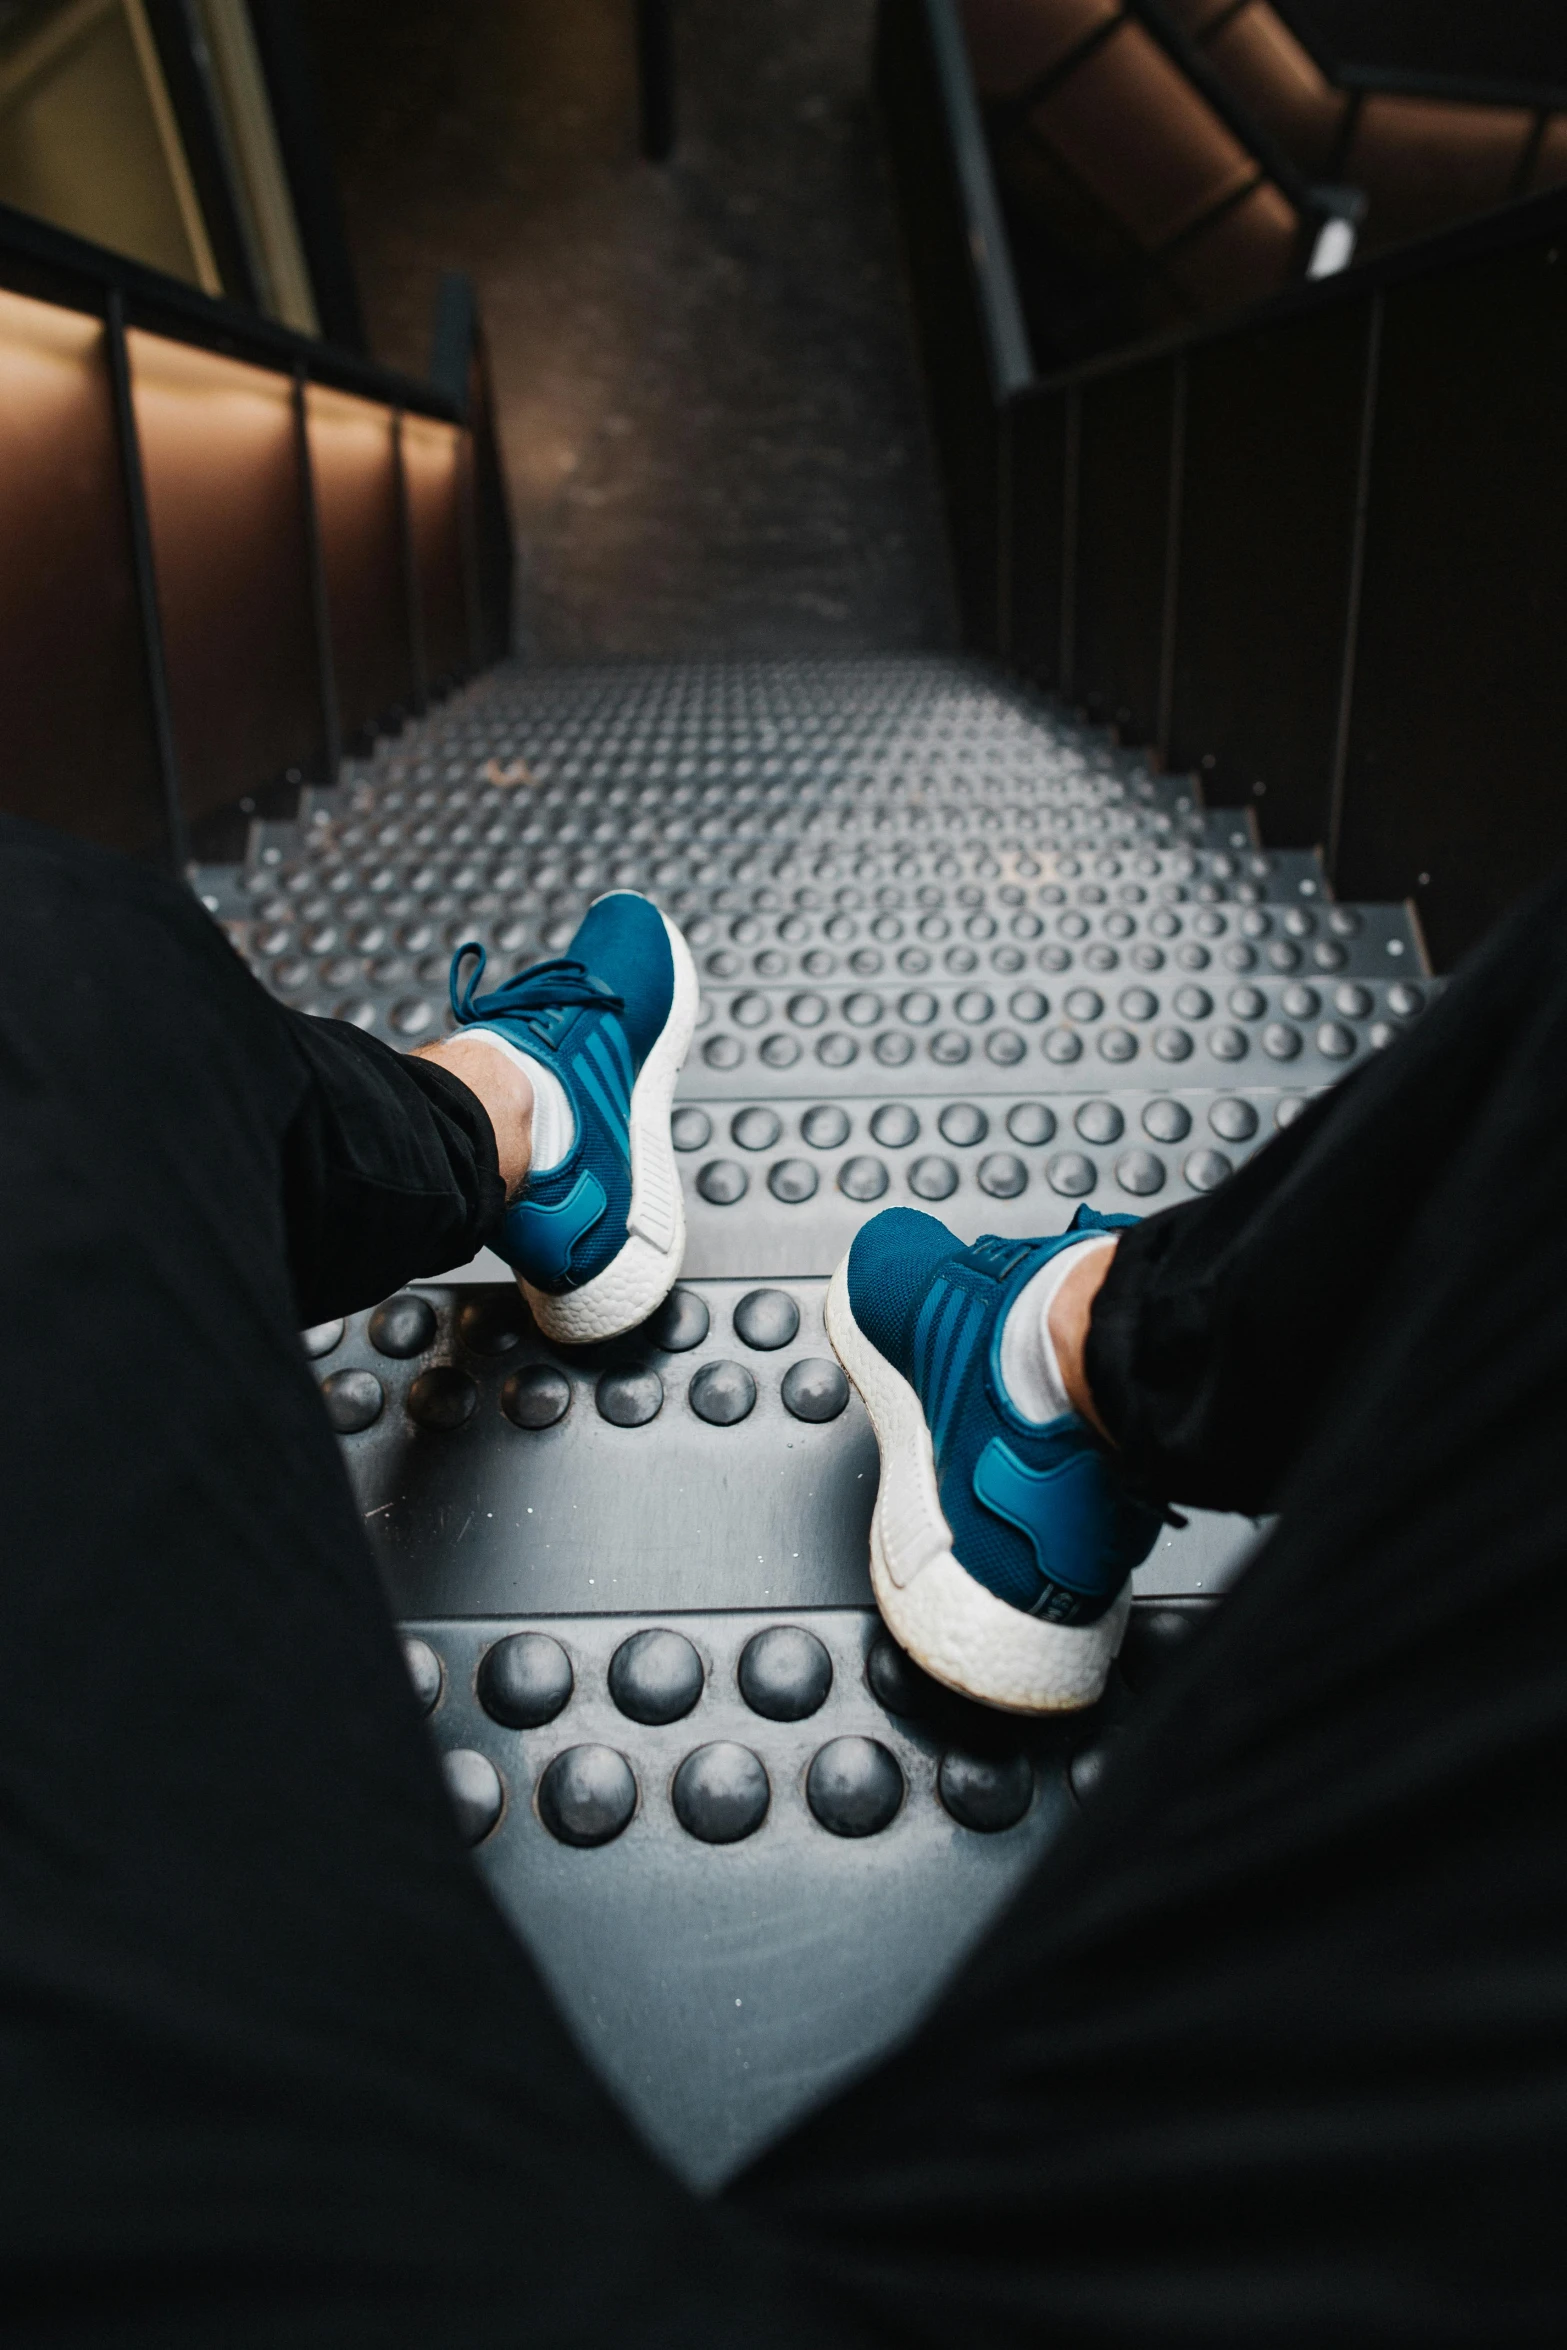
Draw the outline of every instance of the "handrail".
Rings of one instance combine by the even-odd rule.
[[[7,549],[0,632],[0,807],[181,867],[189,856],[233,853],[253,813],[285,814],[306,782],[335,782],[340,758],[510,648],[512,541],[483,339],[471,286],[453,275],[443,279],[431,378],[420,381],[212,298],[138,263],[0,206],[1,363],[28,354],[8,375],[7,433],[0,440],[0,522]]]
[[[938,75],[934,27],[955,28],[947,0],[883,0],[879,79],[902,202],[964,637],[1179,769],[1197,771],[1218,800],[1251,805],[1279,845],[1321,844],[1335,885],[1351,896],[1414,899],[1439,964],[1449,964],[1567,845],[1567,664],[1567,444],[1559,395],[1567,376],[1567,188],[1517,202],[1221,319],[1182,327],[996,391],[983,301],[1005,277],[1007,255],[987,249],[983,284],[975,268],[956,106],[935,88],[967,71],[948,46]]]
[[[1328,277],[1301,281],[1254,305],[1224,317],[1195,323],[1131,342],[1032,380],[1026,390],[1057,391],[1085,386],[1159,360],[1252,334],[1259,328],[1361,302],[1370,296],[1533,241],[1557,228],[1567,239],[1567,185],[1506,204],[1455,226],[1389,250]]]
[[[126,323],[290,376],[302,366],[313,382],[450,422],[460,421],[459,410],[444,390],[267,319],[159,271],[0,203],[0,286],[103,318],[110,293],[118,295]]]
[[[923,0],[939,92],[950,135],[952,158],[965,215],[966,243],[994,394],[1001,401],[1034,379],[1033,355],[1013,269],[994,175],[955,0]]]

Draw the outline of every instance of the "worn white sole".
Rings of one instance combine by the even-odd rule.
[[[939,1501],[933,1446],[917,1393],[860,1331],[850,1306],[846,1256],[832,1277],[825,1310],[828,1339],[867,1408],[880,1452],[880,1478],[870,1535],[871,1588],[892,1637],[933,1677],[955,1691],[1007,1712],[1037,1714],[1080,1709],[1098,1700],[1123,1636],[1131,1602],[1130,1578],[1102,1619],[1088,1626],[1058,1625],[1025,1614],[992,1595],[959,1564]]]
[[[563,1344],[585,1344],[615,1337],[641,1324],[663,1301],[679,1276],[687,1239],[683,1194],[670,1132],[672,1097],[694,1033],[699,991],[694,961],[680,930],[662,914],[674,965],[674,994],[668,1019],[634,1083],[630,1107],[631,1196],[627,1242],[608,1266],[580,1288],[559,1295],[546,1294],[517,1277],[537,1325],[546,1336]]]

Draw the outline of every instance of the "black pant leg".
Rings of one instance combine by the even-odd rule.
[[[1567,978],[1567,875],[1540,892],[1490,937],[1408,1036],[1315,1104],[1213,1194],[1150,1217],[1123,1237],[1093,1313],[1086,1365],[1097,1403],[1133,1471],[1152,1490],[1177,1501],[1256,1513],[1275,1507],[1283,1484],[1369,1332],[1384,1328],[1413,1267],[1438,1274],[1465,1262],[1471,1225],[1509,1210],[1494,1190],[1499,1154],[1479,1137],[1507,1135],[1504,1167],[1535,1161],[1560,1116],[1538,1020]]]
[[[1510,923],[1413,1039],[1211,1202],[1169,1216],[1169,1254],[1150,1236],[1151,1292],[1136,1299],[1137,1360],[1168,1367],[1147,1409],[1128,1387],[1125,1425],[1148,1431],[1145,1458],[1227,1484],[1251,1440],[1267,1447],[1280,1529],[1114,1752],[1097,1797],[906,2050],[768,2157],[735,2192],[746,2208],[810,2242],[839,2292],[908,2342],[964,2350],[1037,2341],[1142,2350],[1554,2344],[1567,2336],[1567,1966],[1567,1118],[1567,976],[1558,888]],[[1184,1261],[1209,1282],[1190,1317],[1178,1275]],[[1205,1391],[1189,1422],[1181,1414],[1181,1360]]]
[[[428,1060],[399,1054],[350,1026],[273,1007],[304,1080],[300,1104],[283,1139],[283,1204],[288,1250],[302,1325],[364,1307],[408,1280],[466,1263],[495,1229],[505,1205],[491,1121],[476,1098],[459,1080]]]
[[[0,2303],[8,2342],[250,2345],[728,2343],[743,2307],[746,2339],[793,2346],[836,2339],[776,2258],[664,2176],[595,2085],[459,1843],[332,1437],[299,1345],[286,1199],[291,1181],[306,1309],[343,1303],[318,1255],[363,1195],[344,1157],[366,1173],[364,1219],[383,1225],[353,1281],[414,1270],[395,1250],[465,1228],[461,1181],[430,1210],[420,1181],[448,1147],[432,1129],[400,1159],[365,1125],[363,1068],[312,1088],[308,1054],[185,893],[105,856],[10,826],[0,828],[0,1493],[0,1656]],[[319,1197],[299,1173],[305,1146],[326,1171]]]

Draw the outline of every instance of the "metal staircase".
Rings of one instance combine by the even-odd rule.
[[[491,672],[304,801],[297,824],[256,824],[246,864],[197,871],[205,903],[277,996],[407,1046],[442,1033],[451,948],[479,937],[504,971],[563,946],[591,897],[613,886],[648,890],[685,927],[704,977],[704,1009],[675,1114],[691,1232],[685,1279],[653,1323],[625,1343],[567,1354],[542,1341],[504,1267],[490,1256],[306,1336],[476,1858],[595,2061],[647,2135],[694,2181],[713,2184],[907,2028],[1091,1785],[1097,1753],[1171,1648],[1190,1634],[1255,1537],[1250,1523],[1196,1515],[1139,1570],[1132,1628],[1108,1698],[1092,1717],[1032,1729],[946,1697],[878,1629],[865,1569],[877,1450],[821,1326],[826,1277],[863,1218],[896,1201],[926,1204],[965,1235],[1059,1230],[1080,1200],[1140,1212],[1214,1187],[1308,1098],[1418,1019],[1432,983],[1404,908],[1336,904],[1315,854],[1262,852],[1251,827],[976,661],[890,660]]]

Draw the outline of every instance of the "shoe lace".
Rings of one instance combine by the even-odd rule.
[[[453,1017],[460,1025],[497,1017],[520,1019],[532,1025],[545,1016],[569,1007],[591,1006],[607,1012],[622,1012],[625,1000],[603,982],[590,976],[584,963],[568,957],[543,961],[514,976],[482,998],[475,994],[486,968],[486,950],[479,941],[468,941],[455,951],[450,969],[449,988]],[[463,968],[470,955],[478,959],[465,979]]]

